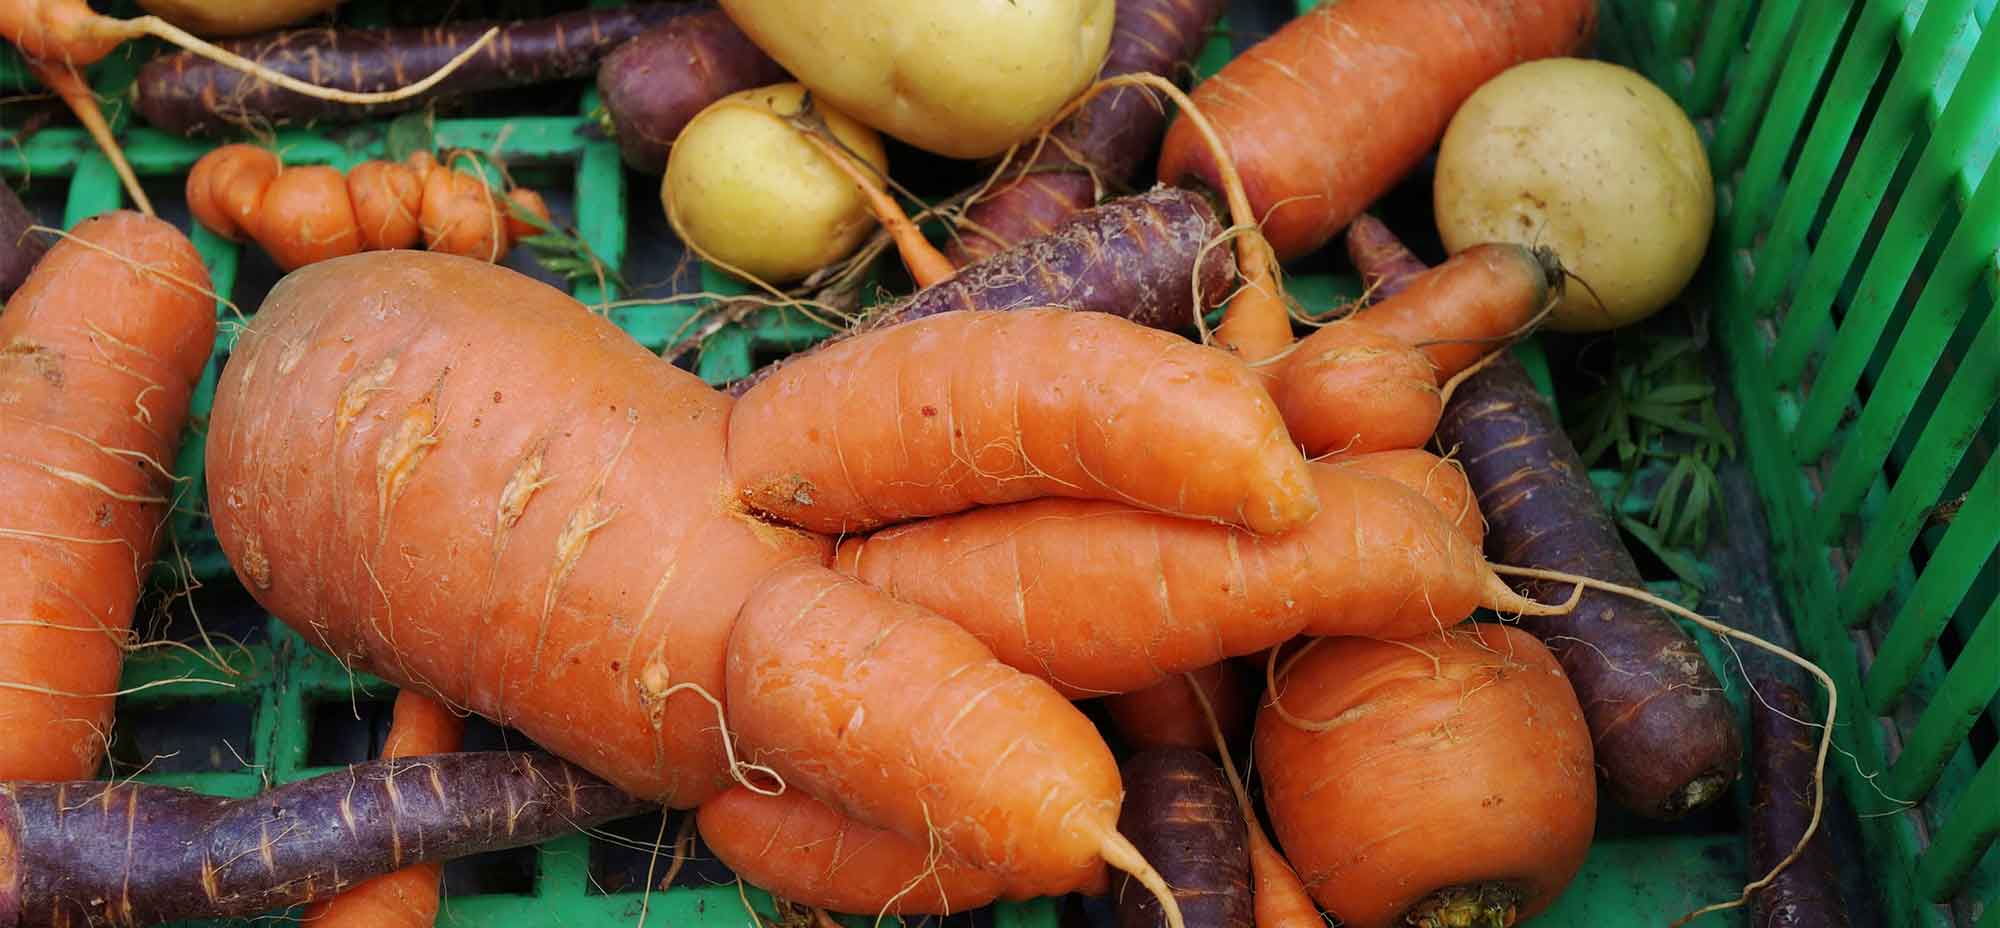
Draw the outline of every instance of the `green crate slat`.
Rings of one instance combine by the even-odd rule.
[[[1960,799],[1950,822],[1935,838],[1919,867],[1918,876],[1920,891],[1933,902],[1947,902],[1958,892],[1975,864],[2000,833],[2000,757],[1991,757],[1985,763],[1969,789]]]
[[[1784,55],[1784,65],[1770,99],[1758,120],[1749,151],[1742,156],[1740,181],[1736,183],[1725,215],[1717,218],[1728,230],[1724,247],[1737,247],[1744,241],[1743,232],[1764,215],[1781,190],[1779,174],[1798,142],[1801,127],[1851,9],[1844,3],[1811,2],[1793,42]],[[1739,168],[1733,135],[1719,133],[1714,149],[1718,175],[1734,174]]]
[[[1839,61],[1824,101],[1813,116],[1812,127],[1783,186],[1773,220],[1772,195],[1745,196],[1744,187],[1770,188],[1783,164],[1782,157],[1756,158],[1758,170],[1772,173],[1740,184],[1727,224],[1726,247],[1744,248],[1749,229],[1762,229],[1765,239],[1752,258],[1760,265],[1790,267],[1806,247],[1807,224],[1812,219],[1827,196],[1842,155],[1880,70],[1893,46],[1906,4],[1903,0],[1871,0],[1861,12],[1849,40],[1841,49]]]
[[[1825,451],[1852,400],[1864,368],[1901,297],[1931,236],[1941,231],[1937,217],[1957,204],[1957,166],[1974,157],[1974,140],[2000,120],[2000,29],[1985,33],[1926,149],[1922,153],[1909,184],[1902,190],[1876,250],[1837,330],[1830,350],[1820,362],[1807,403],[1792,437],[1800,461],[1813,460]],[[2000,234],[1990,226],[1977,232],[1970,246],[1991,245]]]
[[[1920,720],[1907,737],[1899,756],[1885,778],[1884,790],[1894,797],[1925,796],[1937,783],[1947,761],[1964,744],[1968,733],[2000,688],[2000,599],[1991,602],[1981,623],[1920,716]]]
[[[1708,23],[1692,62],[1693,72],[1681,101],[1691,114],[1701,115],[1711,113],[1724,84],[1723,78],[1729,61],[1741,48],[1742,31],[1753,10],[1752,3],[1747,0],[1722,0],[1712,4],[1687,3],[1690,9],[1709,7],[1705,12]]]
[[[1893,576],[1890,566],[1905,556],[1946,483],[2000,398],[2000,364],[1991,363],[1991,358],[2000,358],[2000,311],[1989,313],[1967,357],[1973,360],[1958,367],[1897,479],[1881,511],[1862,528],[1863,544],[1852,560],[1855,567],[1842,592],[1841,615],[1847,615],[1848,603],[1871,604],[1886,592]],[[1816,524],[1805,526],[1809,537],[1818,535]]]
[[[1761,6],[1753,26],[1741,72],[1731,84],[1723,109],[1716,119],[1715,136],[1708,147],[1713,172],[1719,179],[1732,176],[1768,99],[1787,48],[1793,25],[1798,19],[1798,0],[1771,0]]]
[[[1847,430],[1822,494],[1819,510],[1822,537],[1833,539],[1869,484],[1881,474],[1883,465],[1958,326],[1968,306],[1977,304],[1974,294],[2000,243],[2000,180],[1989,174],[1964,214],[1937,264],[1933,267],[1882,370],[1872,377],[1868,398],[1852,428]],[[1852,310],[1835,345],[1861,354],[1875,349],[1857,343],[1867,333]],[[1901,289],[1884,281],[1878,291],[1884,316]],[[1800,423],[1800,431],[1807,429],[1824,390],[1819,383]],[[2000,50],[2000,30],[1989,44]],[[1860,605],[1850,601],[1850,610]]]
[[[1915,586],[1892,621],[1867,675],[1866,692],[1870,705],[1880,714],[1889,714],[1925,657],[1930,654],[1938,637],[2000,545],[2000,537],[1985,520],[1969,517],[1955,520],[1931,556]],[[2000,460],[1989,460],[1960,512],[1985,513],[2000,511]],[[1994,679],[2000,682],[2000,667],[1978,649],[1967,647],[1965,663],[1974,663],[1973,658],[1984,658]]]
[[[1895,169],[1929,111],[1927,86],[1940,78],[1951,47],[1962,38],[1967,0],[1934,0],[1928,5],[1870,124],[1823,227],[1815,249],[1804,264],[1804,276],[1791,300],[1770,362],[1778,383],[1793,384],[1799,380],[1814,344],[1829,323],[1835,294],[1854,262],[1862,241],[1889,188]],[[1783,265],[1764,275],[1747,299],[1752,306],[1776,306],[1779,301],[1778,291],[1795,268]]]

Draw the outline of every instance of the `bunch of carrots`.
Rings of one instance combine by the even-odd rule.
[[[1576,51],[1594,23],[1589,0],[1522,2],[1343,0],[1307,14],[1188,94],[1171,82],[1219,5],[1125,0],[1103,80],[1057,116],[1057,151],[979,195],[963,240],[941,251],[902,213],[883,179],[805,123],[798,129],[867,194],[920,288],[859,328],[720,392],[638,346],[598,313],[493,263],[549,214],[532,190],[495,191],[427,154],[352,168],[286,167],[267,148],[225,144],[196,162],[185,192],[195,219],[222,237],[255,240],[287,271],[238,340],[221,377],[204,449],[214,528],[239,580],[260,604],[339,659],[402,688],[381,769],[395,813],[387,825],[393,849],[326,877],[301,837],[259,835],[263,875],[220,874],[258,889],[218,900],[209,871],[157,864],[137,888],[98,886],[49,852],[0,870],[0,913],[63,912],[64,899],[122,892],[152,919],[244,913],[307,901],[316,925],[429,925],[438,912],[436,855],[404,855],[401,828],[464,831],[468,804],[553,792],[585,823],[643,802],[693,810],[705,843],[746,880],[811,908],[866,914],[947,913],[1034,895],[1117,892],[1125,924],[1297,926],[1512,925],[1550,907],[1584,862],[1602,789],[1636,813],[1670,819],[1721,795],[1741,763],[1727,703],[1682,698],[1715,680],[1671,615],[1810,665],[1786,651],[1644,592],[1561,433],[1503,358],[1570,284],[1558,254],[1490,243],[1426,268],[1364,210],[1434,145],[1458,100],[1514,62]],[[0,413],[33,429],[43,456],[0,459],[45,505],[0,533],[32,578],[1,589],[0,714],[1,781],[84,779],[96,771],[137,593],[172,487],[164,469],[214,333],[208,278],[185,238],[163,223],[124,213],[86,222],[45,256],[0,319]],[[518,729],[568,765],[420,780],[437,818],[404,806],[409,763],[455,750],[467,714]],[[1278,269],[1343,232],[1369,296],[1301,338]],[[0,786],[0,850],[36,815],[43,793]],[[1175,187],[1092,202],[1138,173],[1137,154],[1165,132],[1156,174]],[[1358,80],[1436,34],[1452,36],[1393,82]],[[72,572],[134,573],[99,599],[64,594]],[[77,285],[79,267],[117,282],[115,313]],[[81,641],[92,659],[58,670],[30,659]],[[1286,134],[1297,82],[1327,91]],[[1178,117],[1133,102],[1138,88],[1173,100]],[[286,814],[344,813],[330,793]],[[1076,704],[1100,697],[1112,722],[1102,730]],[[489,846],[538,839],[509,823]],[[723,41],[714,21],[676,41]],[[1263,802],[1238,761],[1248,749]],[[1584,551],[1540,545],[1554,532]]]

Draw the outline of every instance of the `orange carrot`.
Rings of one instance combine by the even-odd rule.
[[[1431,360],[1402,340],[1371,325],[1351,319],[1331,322],[1300,342],[1282,364],[1272,369],[1271,393],[1292,435],[1310,457],[1421,447],[1431,438],[1444,406]]]
[[[495,720],[642,798],[690,809],[734,781],[714,702],[723,694],[726,641],[746,594],[770,567],[797,557],[825,558],[827,541],[761,521],[731,505],[722,445],[731,402],[697,378],[670,366],[564,293],[513,271],[468,259],[416,251],[370,252],[303,267],[277,284],[237,343],[219,384],[207,448],[208,482],[218,537],[245,589],[311,641],[351,665]]]
[[[426,249],[492,262],[498,261],[511,246],[509,212],[480,177],[443,166],[428,173],[423,182],[419,220]]]
[[[270,150],[249,144],[235,143],[212,149],[196,161],[188,175],[185,196],[193,217],[209,230],[230,241],[241,241],[250,227],[269,186],[282,168],[278,159]]]
[[[1215,751],[1215,743],[1185,676],[1203,689],[1226,734],[1246,731],[1254,708],[1253,696],[1239,668],[1229,661],[1220,661],[1194,670],[1182,676],[1172,676],[1144,689],[1103,698],[1103,703],[1117,731],[1133,749],[1174,748]]]
[[[140,185],[124,152],[113,136],[93,90],[85,81],[74,64],[47,62],[31,57],[24,60],[38,80],[62,99],[108,159],[126,191],[140,211],[148,217],[156,214],[148,196]]]
[[[1255,750],[1274,831],[1316,902],[1351,928],[1388,928],[1393,925],[1511,925],[1547,909],[1581,866],[1595,826],[1596,792],[1589,732],[1560,665],[1532,635],[1504,625],[1473,625],[1403,641],[1338,638],[1317,640],[1293,660],[1267,698],[1257,722]]]
[[[702,804],[696,815],[703,840],[722,862],[747,882],[794,903],[854,914],[947,914],[978,908],[1002,896],[1001,878],[982,870],[958,864],[942,850],[860,823],[796,788],[772,797],[738,786]]]
[[[836,567],[890,593],[948,616],[993,648],[1002,662],[1047,680],[1072,697],[1130,692],[1228,657],[1256,652],[1301,633],[1404,637],[1457,624],[1481,606],[1509,612],[1553,610],[1511,592],[1452,523],[1422,496],[1393,480],[1353,468],[1318,462],[1311,469],[1323,510],[1302,529],[1272,538],[1106,502],[1045,499],[894,527],[840,544]]]
[[[900,520],[1049,495],[1109,499],[1187,516],[1243,524],[1260,533],[1284,532],[1307,522],[1318,507],[1304,460],[1290,440],[1268,395],[1247,367],[1222,352],[1106,314],[1024,309],[1002,313],[950,312],[844,339],[786,364],[744,394],[730,420],[730,464],[747,505],[795,524],[825,532],[857,531]]]
[[[423,186],[414,170],[407,165],[391,162],[369,160],[357,165],[348,172],[346,183],[359,227],[362,250],[400,249],[413,247],[420,239],[419,215],[423,199]]]
[[[1256,928],[1324,928],[1324,921],[1290,864],[1270,841],[1251,801],[1244,780],[1239,774],[1214,704],[1202,690],[1193,676],[1189,674],[1183,683],[1197,711],[1198,718],[1221,761],[1224,774],[1245,820],[1253,886],[1252,899]]]
[[[419,863],[360,883],[330,899],[312,904],[304,912],[302,923],[326,928],[432,928],[437,918],[442,865],[436,862]],[[442,704],[413,691],[401,691],[396,699],[391,730],[380,756],[389,759],[456,751],[461,741],[463,722]]]
[[[1122,788],[1117,764],[1090,721],[1049,686],[1002,664],[974,637],[939,616],[809,562],[775,570],[744,606],[730,641],[727,675],[730,716],[745,747],[785,777],[790,788],[804,789],[859,820],[878,824],[926,846],[933,840],[964,862],[996,874],[1006,886],[1039,896],[1065,893],[1090,883],[1100,860],[1131,874],[1161,899],[1173,928],[1182,928],[1178,909],[1160,876],[1116,829]]]
[[[287,168],[279,172],[266,189],[257,211],[247,229],[281,269],[288,271],[331,258],[358,253],[362,249],[361,232],[345,180],[335,167],[317,165]]]
[[[532,188],[516,187],[508,191],[506,198],[509,202],[508,228],[510,239],[515,242],[544,232],[543,226],[524,218],[523,213],[538,219],[543,225],[551,222],[551,213],[542,196]]]
[[[1562,295],[1565,280],[1563,269],[1551,251],[1510,244],[1482,244],[1462,251],[1436,267],[1409,278],[1401,292],[1357,311],[1350,319],[1374,327],[1419,349],[1433,361],[1440,384],[1529,330]]]
[[[870,208],[895,243],[908,271],[919,288],[930,286],[948,279],[956,273],[956,266],[928,240],[872,174],[872,166],[857,165],[856,159],[815,130],[801,129],[801,136],[816,148],[857,186],[867,200]]]
[[[1360,470],[1393,480],[1421,494],[1458,527],[1468,542],[1477,550],[1485,544],[1485,523],[1464,466],[1453,458],[1441,458],[1422,449],[1402,449],[1341,457],[1332,463],[1336,466]]]
[[[94,775],[104,750],[134,610],[175,491],[170,468],[194,387],[214,346],[215,314],[206,268],[191,243],[168,223],[121,211],[87,220],[46,254],[0,314],[0,434],[0,497],[9,501],[0,514],[0,562],[9,565],[0,584],[0,780],[79,780]]]
[[[1213,120],[1239,170],[1252,208],[1277,256],[1287,261],[1315,250],[1412,168],[1439,139],[1458,104],[1487,80],[1520,61],[1570,53],[1582,45],[1594,28],[1594,0],[1521,0],[1505,4],[1481,0],[1346,0],[1318,5],[1244,53],[1194,89],[1194,102]],[[1170,125],[1156,171],[1162,182],[1183,185],[1196,180],[1222,190],[1222,169],[1184,113]]]

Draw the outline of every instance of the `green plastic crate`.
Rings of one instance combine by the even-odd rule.
[[[2000,721],[2000,528],[1999,440],[2000,288],[2000,183],[1986,183],[2000,134],[2000,43],[1987,28],[1994,0],[1601,0],[1600,55],[1640,68],[1698,119],[1718,181],[1718,223],[1708,262],[1689,298],[1711,303],[1745,454],[1768,525],[1780,601],[1762,604],[1840,684],[1843,719],[1831,771],[1857,820],[1868,879],[1888,925],[2000,927],[2000,761],[1993,758],[1992,731]],[[228,706],[248,720],[248,755],[234,772],[148,773],[140,778],[236,796],[327,769],[308,763],[315,707],[348,701],[356,682],[372,700],[388,698],[380,681],[356,680],[273,619],[266,642],[248,648],[232,691],[163,686],[123,699],[120,715]],[[1606,812],[1584,873],[1541,925],[1655,925],[1699,904],[1732,897],[1745,878],[1739,822],[1748,791],[1738,786],[1735,808],[1712,820],[1662,830]],[[526,894],[453,895],[440,925],[631,925],[693,925],[746,923],[733,886],[600,894],[588,889],[589,840],[579,835],[537,848]],[[439,143],[498,151],[513,166],[542,165],[570,176],[583,238],[613,267],[626,254],[626,189],[614,145],[587,138],[583,116],[441,121]],[[109,166],[76,131],[51,129],[19,149],[0,148],[0,174],[66,186],[66,225],[122,202]],[[795,316],[766,312],[709,340],[696,369],[713,382],[741,375],[757,358],[799,349],[824,333]],[[289,160],[349,163],[378,150],[380,126],[279,136]],[[134,165],[145,178],[178,178],[203,148],[141,128],[122,128]],[[172,523],[195,576],[219,585],[232,582],[194,501]],[[694,309],[613,310],[613,319],[657,350]],[[221,293],[235,289],[238,249],[198,229],[193,233]],[[1306,273],[1289,280],[1303,304],[1322,308],[1353,293],[1353,281]],[[1054,928],[1056,905],[1043,901],[993,909],[995,928]],[[199,429],[224,352],[217,352],[196,399],[198,419],[178,465],[182,475],[200,473]],[[129,662],[128,687],[197,669],[148,655]],[[130,80],[131,62],[113,59],[92,73],[107,93]],[[1702,640],[1740,707],[1732,658]],[[27,85],[14,61],[0,54],[0,90]],[[703,289],[730,291],[727,280],[704,269]],[[1209,71],[1228,56],[1218,41],[1203,59]],[[581,286],[586,303],[618,296]],[[1743,924],[1740,911],[1704,923]]]

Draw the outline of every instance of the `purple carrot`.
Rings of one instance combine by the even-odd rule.
[[[1120,768],[1126,790],[1117,828],[1156,866],[1171,888],[1187,925],[1217,928],[1253,928],[1247,829],[1240,807],[1218,764],[1200,751],[1182,748],[1148,750],[1135,755]],[[1118,928],[1163,928],[1167,924],[1157,899],[1120,873],[1115,890]]]
[[[1070,216],[1050,232],[966,267],[950,278],[883,309],[865,326],[871,330],[949,311],[1055,307],[1111,313],[1148,326],[1172,330],[1194,327],[1193,287],[1198,261],[1204,310],[1219,304],[1228,294],[1236,274],[1233,252],[1227,246],[1209,247],[1223,232],[1212,206],[1200,195],[1176,188],[1160,188],[1144,194],[1114,200]],[[730,392],[739,395],[778,366],[770,365],[731,385]]]
[[[464,21],[433,27],[379,29],[313,28],[293,30],[221,43],[226,49],[281,73],[316,85],[357,92],[391,91],[437,70],[495,25],[502,29],[492,42],[429,91],[391,104],[361,106],[316,99],[287,90],[185,51],[154,58],[141,68],[134,89],[137,110],[152,127],[181,135],[214,134],[235,128],[355,120],[417,108],[431,100],[589,75],[604,54],[647,29],[693,8],[685,3],[669,3],[570,12],[540,19],[504,23]]]
[[[1762,700],[1751,700],[1754,775],[1749,866],[1752,880],[1761,878],[1789,854],[1812,819],[1819,734],[1807,724],[1816,721],[1805,698],[1791,686],[1761,677],[1753,683]],[[1846,928],[1848,921],[1824,827],[1809,841],[1800,856],[1754,897],[1752,924],[1761,928]]]
[[[1027,177],[1009,182],[976,203],[965,213],[970,224],[946,249],[947,256],[959,267],[978,261],[1027,238],[1047,232],[1059,220],[1095,201],[1098,180],[1115,185],[1127,183],[1163,136],[1166,116],[1153,95],[1143,89],[1129,87],[1103,91],[1053,129]],[[1223,0],[1116,0],[1113,35],[1098,78],[1134,73],[1153,73],[1171,78],[1200,51],[1208,28],[1225,7]]]
[[[657,176],[664,172],[670,146],[686,124],[711,103],[731,93],[786,81],[786,72],[759,49],[720,10],[708,10],[674,18],[617,47],[602,62],[596,82],[624,162],[632,169]]]
[[[25,281],[31,269],[48,248],[47,240],[27,230],[37,222],[10,187],[0,182],[0,301],[4,301]]]
[[[0,784],[0,928],[127,928],[170,920],[255,915],[330,896],[355,883],[408,865],[533,844],[649,809],[644,804],[577,768],[541,753],[487,752],[430,755],[368,762],[243,798],[214,797],[162,786],[95,781]]]

